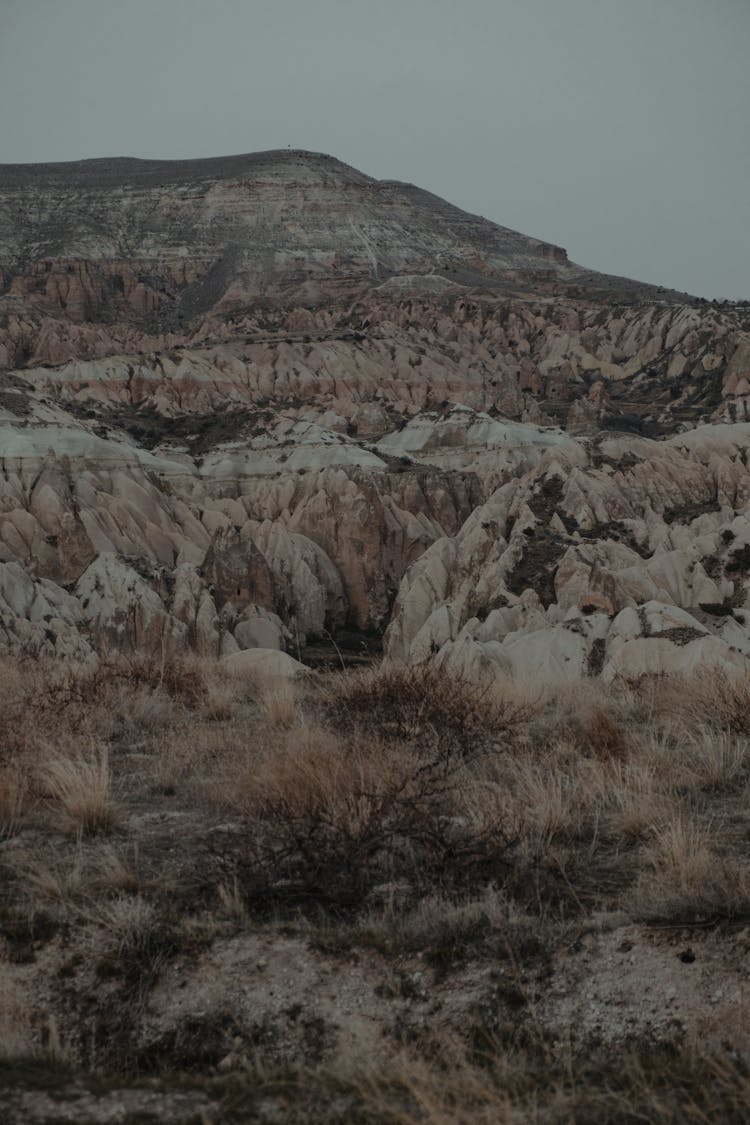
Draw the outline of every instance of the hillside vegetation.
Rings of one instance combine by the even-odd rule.
[[[743,983],[750,942],[749,772],[750,683],[707,672],[691,680],[653,678],[630,688],[589,680],[563,687],[507,679],[483,688],[433,669],[385,666],[289,681],[230,677],[220,662],[112,657],[85,671],[7,663],[0,679],[0,1100],[5,1120],[139,1121],[596,1122],[747,1120],[750,1107]]]

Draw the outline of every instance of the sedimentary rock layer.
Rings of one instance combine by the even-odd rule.
[[[218,655],[258,646],[302,654],[308,643],[332,638],[374,647],[387,629],[386,650],[395,659],[444,661],[463,671],[504,668],[567,676],[589,670],[610,677],[713,660],[740,667],[746,650],[747,458],[750,381],[750,309],[709,303],[583,269],[557,248],[465,213],[410,185],[377,181],[328,157],[292,151],[195,162],[96,161],[70,165],[0,166],[0,644],[7,648],[87,657],[101,647],[187,647]]]

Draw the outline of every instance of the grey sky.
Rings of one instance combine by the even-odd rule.
[[[409,180],[500,223],[565,246],[573,261],[711,297],[750,297],[750,0],[367,0],[0,0],[0,162],[48,161],[111,155],[170,157],[217,155],[289,146],[328,152],[376,177]]]

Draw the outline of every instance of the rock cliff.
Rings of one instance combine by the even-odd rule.
[[[607,678],[716,661],[742,669],[750,643],[748,475],[750,432],[750,307],[714,304],[575,266],[561,249],[472,216],[411,185],[374,180],[329,157],[287,150],[214,160],[170,162],[119,160],[0,168],[0,647],[85,658],[101,647],[180,647],[220,656],[259,646],[304,655],[312,643],[376,650],[382,635],[393,659],[440,661],[472,673],[500,668],[562,676],[599,672]]]

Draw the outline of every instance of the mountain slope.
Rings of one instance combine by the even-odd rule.
[[[509,632],[555,630],[583,636],[570,667],[595,667],[618,612],[652,602],[689,609],[714,602],[733,613],[745,604],[744,573],[721,536],[730,532],[743,545],[746,445],[744,423],[750,391],[750,345],[746,309],[716,306],[575,266],[561,249],[473,217],[415,186],[372,179],[327,156],[286,151],[198,161],[87,161],[74,164],[0,167],[0,610],[6,647],[83,655],[99,645],[186,645],[217,654],[261,644],[301,651],[307,639],[380,636],[397,610],[388,638],[392,653],[411,660],[434,654],[471,667],[498,659]],[[595,600],[581,574],[610,574],[619,594]],[[717,616],[689,627],[716,635],[722,655],[734,645]],[[492,610],[524,606],[525,583],[542,595],[539,605],[499,619]],[[489,523],[494,565],[477,552],[477,523]],[[575,623],[592,604],[605,609],[590,636]],[[683,578],[653,579],[663,554]],[[546,487],[560,491],[560,503],[540,507],[534,496]],[[651,573],[651,584],[617,578],[622,568]],[[700,562],[712,587],[683,577]],[[447,549],[448,581],[429,570]],[[696,558],[673,557],[708,535]],[[480,579],[489,589],[480,606],[470,589]],[[680,435],[696,426],[701,437],[687,449]],[[573,566],[577,601],[564,577]]]

